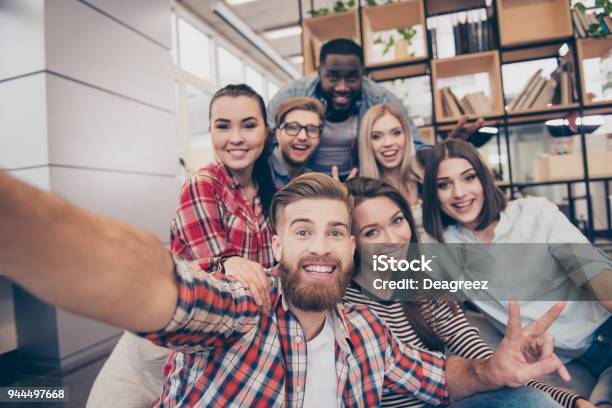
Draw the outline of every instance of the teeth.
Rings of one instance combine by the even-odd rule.
[[[297,150],[306,150],[308,147],[309,146],[301,145],[294,145],[293,148]]]
[[[324,273],[330,273],[333,271],[333,267],[331,266],[317,265],[310,265],[305,267],[305,270],[309,272]]]
[[[453,204],[457,207],[461,208],[469,206],[472,202],[473,201],[468,201],[470,202],[463,203],[459,203]]]
[[[382,153],[382,155],[385,157],[389,157],[393,156],[397,154],[397,151],[387,151]]]

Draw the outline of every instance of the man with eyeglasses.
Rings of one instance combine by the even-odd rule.
[[[358,168],[358,137],[361,118],[370,107],[384,103],[392,103],[402,110],[410,125],[410,132],[413,137],[420,160],[425,161],[429,146],[424,144],[417,129],[400,99],[389,90],[366,77],[363,48],[350,39],[338,38],[326,42],[321,49],[318,72],[291,82],[282,87],[268,103],[268,123],[272,129],[280,124],[274,120],[275,113],[282,102],[290,98],[307,96],[317,99],[325,105],[325,125],[321,132],[319,147],[308,164],[310,170],[331,175],[337,172],[342,180],[355,174]],[[481,119],[469,124],[467,115],[460,119],[448,136],[465,139],[479,128],[485,122]]]
[[[299,97],[286,100],[279,105],[275,113],[276,128],[275,133],[277,143],[269,157],[269,162],[274,184],[278,190],[286,185],[290,180],[304,172],[306,165],[319,145],[325,110],[321,102],[315,99],[307,97]]]

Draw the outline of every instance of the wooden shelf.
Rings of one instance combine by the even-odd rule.
[[[429,126],[425,126],[427,127],[421,127],[419,128],[419,132],[421,136],[424,143],[432,145],[436,144],[436,134],[433,127]]]
[[[428,16],[451,13],[464,10],[477,8],[479,7],[486,8],[486,0],[427,0],[427,10]]]
[[[378,81],[384,81],[393,79],[413,77],[418,76],[427,75],[429,70],[427,62],[424,62],[420,64],[414,64],[388,68],[374,70],[369,73],[370,80]]]
[[[497,8],[499,25],[500,41],[501,47],[532,44],[557,39],[571,37],[573,33],[573,29],[570,9],[568,0],[497,0]]]
[[[552,119],[562,118],[565,110],[573,110],[578,109],[579,105],[578,103],[570,103],[572,104],[558,105],[553,105],[538,109],[530,110],[524,110],[509,112],[508,115],[508,123],[513,125],[527,122],[538,121],[544,121]]]
[[[585,106],[590,106],[594,107],[611,103],[612,100],[592,101],[589,96],[584,75],[584,61],[590,59],[604,57],[611,48],[612,50],[612,37],[608,37],[599,39],[597,38],[577,39],[577,53],[580,64],[580,79],[582,92],[582,96]]]
[[[451,58],[435,60],[432,61],[432,72],[434,87],[434,106],[437,122],[456,122],[460,117],[451,117],[445,116],[440,89],[438,82],[440,79],[477,74],[483,72],[488,74],[490,95],[488,95],[492,105],[493,111],[483,115],[470,115],[474,118],[483,117],[491,118],[503,115],[504,109],[502,94],[500,64],[498,51],[489,51],[481,53],[466,54]]]
[[[518,49],[514,49],[505,51],[501,50],[501,62],[504,64],[538,59],[555,58],[558,56],[559,50],[562,47],[563,43],[561,40],[558,44],[546,45],[537,47],[533,47]]]
[[[479,118],[483,118],[485,121],[483,125],[485,127],[497,127],[502,126],[503,122],[502,118],[500,116],[492,117],[481,116],[481,117],[474,116],[470,116],[470,123]],[[452,130],[458,121],[456,117],[452,122],[437,125],[437,130],[440,132],[447,132]]]
[[[371,68],[384,66],[389,64],[406,63],[413,61],[424,60],[428,59],[425,24],[425,14],[423,4],[423,0],[405,0],[400,2],[377,6],[366,7],[362,8],[362,18],[364,38],[364,51],[366,67]],[[422,52],[419,55],[409,56],[406,42],[398,43],[390,52],[395,52],[396,56],[394,59],[383,61],[375,61],[375,48],[374,41],[379,32],[403,28],[414,27],[420,32],[420,41],[419,45]],[[418,35],[412,39],[412,45],[417,43]],[[400,50],[406,55],[398,56],[396,55]],[[397,42],[399,34],[395,38]]]
[[[317,68],[319,64],[319,55],[322,45],[327,41],[334,38],[350,38],[359,43],[359,20],[357,10],[347,11],[348,12],[337,13],[306,19],[302,23],[302,45],[304,60],[304,74],[308,74],[314,72]]]

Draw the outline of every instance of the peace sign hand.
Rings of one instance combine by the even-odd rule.
[[[497,349],[485,366],[483,376],[491,385],[516,387],[524,385],[530,380],[556,371],[565,382],[570,381],[570,375],[566,368],[560,360],[553,352],[554,337],[545,332],[562,312],[565,306],[564,302],[559,302],[552,307],[538,319],[522,328],[519,303],[515,300],[511,300],[509,304],[509,318],[505,336]]]

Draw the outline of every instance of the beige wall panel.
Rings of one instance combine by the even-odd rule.
[[[73,0],[55,0],[46,3],[45,19],[46,27],[46,55],[47,69],[57,73],[167,110],[174,111],[173,75],[171,58],[168,50],[147,39],[83,3]]]
[[[20,180],[30,184],[40,189],[48,191],[50,190],[50,174],[49,167],[45,166],[41,167],[29,169],[25,169],[7,172],[14,177]]]
[[[178,139],[174,114],[169,113],[113,94],[53,75],[48,75],[49,152],[50,162],[54,165],[65,165],[170,175],[176,175],[178,171]]]
[[[9,169],[17,169],[27,167],[44,165],[48,164],[48,143],[47,143],[45,74],[41,73],[0,83],[0,168]]]
[[[158,42],[168,49],[171,49],[170,8],[170,0],[132,0],[128,1],[122,0],[86,0],[86,2],[107,13],[128,26]]]
[[[168,242],[169,238],[170,223],[178,206],[180,184],[176,178],[164,176],[155,176],[107,171],[90,170],[56,167],[51,167],[51,189],[80,207],[115,218],[146,229],[154,233],[164,242]]]
[[[44,69],[44,0],[0,0],[0,80],[26,74]]]

